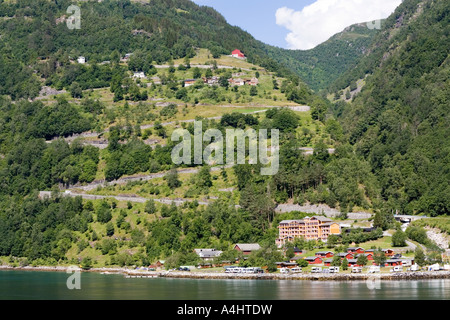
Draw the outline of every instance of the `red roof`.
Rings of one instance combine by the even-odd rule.
[[[232,50],[232,55],[238,55],[240,57],[244,57],[244,55],[240,50],[236,49],[233,51]]]

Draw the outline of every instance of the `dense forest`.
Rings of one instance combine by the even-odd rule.
[[[268,55],[278,62],[291,68],[309,85],[309,87],[317,92],[324,91],[345,72],[356,65],[358,59],[368,52],[368,50],[374,36],[378,33],[378,29],[369,29],[365,23],[350,26],[341,32],[335,35],[328,40],[312,49],[308,50],[288,50],[267,46]]]
[[[367,77],[361,92],[353,98],[352,103],[337,103],[334,111],[357,155],[368,162],[380,185],[382,198],[392,210],[409,213],[422,213],[434,216],[448,214],[450,210],[449,196],[450,192],[450,147],[448,143],[450,134],[449,101],[450,96],[449,39],[449,3],[445,1],[405,1],[386,21],[386,27],[375,38],[369,55],[363,57],[360,63],[335,84],[335,90],[347,87],[351,81]]]
[[[235,242],[258,242],[264,246],[261,259],[272,264],[280,258],[274,247],[278,223],[282,217],[274,211],[280,203],[323,203],[346,214],[355,210],[367,210],[386,217],[394,212],[435,216],[446,215],[450,212],[449,79],[449,2],[442,0],[406,0],[385,22],[382,31],[374,32],[355,26],[314,50],[288,53],[262,44],[238,28],[229,26],[223,17],[211,8],[198,6],[188,0],[161,0],[143,4],[124,0],[80,3],[83,27],[79,30],[69,30],[62,19],[71,1],[18,0],[14,2],[0,1],[0,239],[0,256],[22,257],[21,263],[53,264],[84,255],[88,266],[93,252],[102,257],[103,265],[144,265],[164,256],[172,266],[197,262],[192,250],[197,247],[214,247],[224,251],[224,257],[234,258],[237,253],[229,248]],[[245,102],[258,97],[283,97],[288,101],[311,106],[310,118],[303,118],[289,108],[272,108],[257,116],[228,112],[217,121],[204,121],[204,129],[251,128],[280,130],[280,169],[274,176],[260,176],[260,165],[244,164],[213,174],[209,166],[204,166],[186,182],[179,177],[170,157],[173,145],[161,121],[174,118],[179,109],[173,103],[159,109],[142,103],[155,93],[185,103],[184,112],[201,102]],[[100,177],[109,182],[130,174],[169,172],[160,185],[137,182],[126,185],[146,195],[181,192],[184,197],[196,200],[177,207],[153,202],[119,204],[113,200],[92,201],[58,196],[59,188],[92,182]],[[194,58],[198,48],[207,48],[212,60],[241,47],[250,62],[268,71],[269,87],[248,89],[229,88],[227,70],[190,70],[189,59]],[[198,194],[209,198],[214,181],[233,182],[239,197],[220,197],[207,206],[198,205]],[[128,78],[129,72],[142,71],[151,76],[158,73],[154,64],[170,64],[159,85],[148,88]],[[70,143],[61,138],[93,130],[102,131],[108,147],[102,150],[75,140]],[[186,89],[175,80],[176,72],[192,73],[194,78],[216,75],[220,84],[211,88],[200,83]],[[327,87],[331,95],[350,86],[355,92],[354,83],[362,78],[365,85],[351,99],[330,101],[312,91]],[[56,96],[51,103],[35,99],[44,85],[57,90],[67,90],[71,96]],[[89,97],[98,88],[104,89],[119,106],[113,108]],[[150,146],[143,141],[153,134],[166,144]],[[50,199],[38,199],[39,190],[55,190]],[[154,121],[152,129],[140,131],[141,120]],[[85,56],[90,64],[73,63],[79,55]],[[135,53],[126,64],[119,62],[126,53]],[[174,59],[184,59],[185,63],[177,69],[172,65]],[[303,213],[288,213],[283,218],[302,218]],[[306,155],[301,148],[313,146],[313,155]],[[350,237],[340,240],[347,243],[356,240]],[[192,134],[191,124],[183,126]],[[380,236],[378,230],[369,237]],[[332,155],[327,149],[335,147]]]

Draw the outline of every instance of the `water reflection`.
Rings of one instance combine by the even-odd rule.
[[[444,279],[413,281],[346,281],[338,282],[334,281],[248,280],[202,280],[161,278],[151,279],[137,278],[127,279],[119,275],[82,274],[81,281],[81,290],[68,290],[66,286],[67,274],[55,272],[36,272],[0,271],[0,299],[78,299],[101,300],[137,300],[141,299],[150,300],[425,300],[430,299],[439,300],[450,299],[450,279]]]

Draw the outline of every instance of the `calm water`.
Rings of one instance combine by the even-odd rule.
[[[65,284],[70,275],[63,272],[7,271],[0,271],[0,300],[8,300],[36,300],[40,299],[51,300],[63,299],[104,300],[138,300],[142,299],[151,300],[309,300],[313,299],[328,300],[372,300],[376,299],[399,300],[445,300],[450,299],[450,279],[442,280],[396,281],[383,281],[369,287],[365,281],[331,282],[256,280],[206,280],[155,278],[125,278],[120,275],[105,275],[94,273],[81,273],[80,277],[81,289],[69,290]]]

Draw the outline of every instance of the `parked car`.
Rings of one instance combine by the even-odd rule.
[[[295,267],[291,269],[291,272],[294,273],[300,273],[302,272],[302,268],[300,267]]]
[[[190,271],[190,268],[188,267],[179,267],[178,270],[181,271]]]

